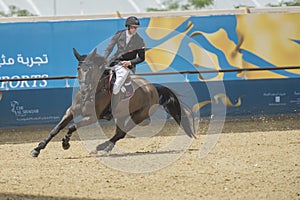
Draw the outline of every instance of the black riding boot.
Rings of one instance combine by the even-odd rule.
[[[111,104],[111,112],[113,115],[114,117],[116,113],[115,113],[117,109],[117,107],[120,101],[120,95],[121,97],[120,91],[118,94],[114,94],[112,95]]]
[[[113,120],[112,110],[110,105],[105,111],[102,117],[104,119],[110,121],[112,118]]]
[[[114,95],[112,95],[111,104],[106,110],[104,113],[102,118],[106,120],[110,120],[114,118],[114,113],[120,100],[120,91],[118,94]]]

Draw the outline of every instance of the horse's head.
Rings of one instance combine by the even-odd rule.
[[[78,61],[78,69],[77,67],[78,72],[78,76],[80,87],[80,91],[83,95],[84,94],[88,93],[93,90],[97,88],[97,84],[103,72],[105,67],[104,68],[105,61],[104,57],[103,57],[96,53],[97,49],[95,48],[93,52],[87,55],[80,55],[75,48],[73,48],[73,52]]]

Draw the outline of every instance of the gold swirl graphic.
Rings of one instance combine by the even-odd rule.
[[[300,13],[278,13],[274,14],[264,14],[242,15],[236,15],[237,22],[236,31],[239,38],[244,38],[239,47],[248,51],[254,54],[278,67],[289,66],[299,66],[300,60],[299,51],[300,53],[300,45],[291,40],[293,39],[300,40],[300,27],[299,23]],[[247,76],[251,78],[262,78],[266,77],[271,78],[280,78],[283,76],[272,74],[266,74],[262,77],[258,74],[262,72],[247,72]],[[297,74],[300,74],[300,70],[298,69],[286,71]]]
[[[146,52],[146,61],[153,72],[159,71],[168,68],[171,63],[172,63],[174,59],[177,54],[178,50],[183,38],[185,37],[187,32],[193,27],[193,24],[189,21],[188,26],[184,32],[177,35],[170,39],[151,49],[147,51]],[[158,29],[157,32],[160,32],[160,29]]]
[[[263,67],[254,63],[261,63],[249,61],[250,57],[247,57],[247,61],[243,59],[242,49],[260,58],[264,63],[270,63],[270,67],[275,66],[281,67],[286,66],[299,66],[300,60],[299,51],[300,53],[300,45],[294,40],[300,40],[300,27],[297,19],[300,17],[300,13],[277,13],[275,14],[264,14],[242,15],[235,15],[237,22],[235,31],[238,37],[238,44],[231,40],[225,28],[221,28],[212,33],[208,33],[196,30],[189,35],[190,38],[200,35],[206,38],[210,44],[223,53],[229,65],[239,69],[258,68]],[[178,53],[178,51],[183,39],[190,30],[194,27],[193,23],[189,21],[186,30],[163,42],[146,52],[146,61],[153,72],[166,69],[171,65]],[[188,17],[171,17],[163,18],[155,17],[150,19],[149,25],[146,31],[150,38],[157,40],[162,39],[171,33],[190,18]],[[217,70],[223,68],[219,62],[220,56],[217,51],[213,53],[206,50],[198,44],[192,41],[187,44],[191,48],[194,66]],[[278,71],[243,71],[245,72],[236,73],[236,77],[247,79],[269,79],[288,78],[288,75],[283,75]],[[224,73],[215,73],[208,76],[199,75],[199,81],[215,81],[224,79]],[[295,74],[300,74],[300,69],[290,69],[285,71]]]
[[[235,104],[233,104],[227,95],[222,93],[221,93],[214,95],[214,100],[212,101],[208,100],[200,102],[194,105],[192,109],[193,112],[197,112],[203,107],[206,105],[211,104],[219,104],[219,101],[221,101],[223,105],[227,106],[228,107],[237,107],[241,106],[242,102],[241,97],[239,97],[237,103]]]
[[[203,107],[206,105],[211,104],[211,101],[209,100],[205,100],[207,101],[200,102],[194,105],[192,109],[192,111],[196,113],[198,111]]]
[[[223,52],[226,58],[230,65],[238,67],[238,66],[242,66],[242,54],[239,52],[236,44],[228,38],[227,32],[223,29],[222,28],[218,30],[218,31],[211,34],[202,33],[210,42],[215,47]]]
[[[237,107],[241,106],[241,97],[239,97],[237,102],[238,103],[234,104],[230,101],[229,97],[226,96],[226,94],[223,94],[221,93],[214,96],[214,98],[215,102],[214,100],[214,104],[218,104],[219,102],[219,98],[223,104],[224,105],[230,107]]]
[[[194,59],[193,62],[194,66],[199,67],[201,66],[202,67],[210,69],[221,69],[218,62],[218,57],[214,54],[207,51],[198,45],[191,42],[190,44],[189,42],[189,46],[192,52],[193,58]],[[224,75],[223,73],[216,73],[218,74],[214,77],[209,79],[205,79],[201,74],[199,74],[199,78],[201,81],[205,81],[210,80],[210,81],[217,80],[222,80]]]
[[[240,52],[240,47],[244,41],[244,37],[240,37],[238,45],[236,45],[233,41],[229,39],[227,32],[223,29],[220,29],[216,32],[208,34],[203,32],[197,31],[191,34],[191,38],[198,35],[203,35],[212,45],[224,53],[225,57],[229,64],[235,67],[240,69],[249,68],[260,68],[257,66],[249,63],[242,59],[242,55]],[[250,71],[237,73],[237,77],[248,79],[253,79],[276,78],[286,78],[286,77],[271,71]],[[216,69],[221,69],[218,61],[216,56],[211,53],[205,52],[210,58],[214,60],[214,67],[208,65],[207,63],[197,64],[195,65],[202,65],[200,66]],[[205,79],[201,76],[198,78],[203,81],[222,80],[224,75],[225,74],[221,73],[211,79]],[[200,60],[196,58],[203,54],[199,49],[201,47],[195,48],[197,47],[191,47],[193,52],[194,59]]]
[[[159,40],[163,38],[172,32],[188,19],[190,17],[153,17],[155,18],[151,18],[148,26],[146,30],[147,35],[152,39],[157,40]]]

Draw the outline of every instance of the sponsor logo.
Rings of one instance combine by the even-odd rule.
[[[39,109],[37,108],[31,108],[29,109],[24,106],[17,101],[12,101],[10,102],[11,106],[11,112],[15,114],[16,117],[25,117],[29,115],[39,114]]]

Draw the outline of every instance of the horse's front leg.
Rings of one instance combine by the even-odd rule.
[[[95,115],[87,115],[89,116],[85,116],[78,122],[76,122],[76,124],[71,125],[68,130],[67,134],[62,138],[62,146],[64,150],[66,150],[70,148],[70,144],[69,142],[73,132],[75,132],[78,128],[86,126],[91,124],[97,121],[97,119]]]
[[[70,148],[70,144],[69,142],[73,132],[75,132],[77,129],[75,124],[74,124],[70,126],[67,133],[62,139],[62,146],[64,150],[66,150]]]
[[[39,143],[37,147],[32,150],[30,154],[34,157],[38,157],[38,154],[39,156],[41,150],[44,149],[54,136],[56,136],[59,132],[61,130],[68,125],[71,120],[73,119],[73,115],[70,108],[66,111],[66,112],[61,121],[54,127],[46,138]]]

